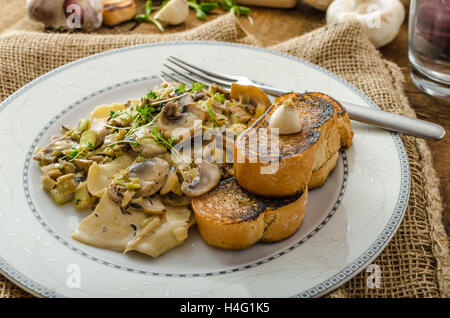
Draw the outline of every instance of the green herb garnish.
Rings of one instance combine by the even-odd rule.
[[[162,134],[158,131],[157,130],[156,126],[154,126],[151,133],[152,133],[152,135],[158,144],[164,145],[170,151],[172,151],[173,147],[173,143],[175,139],[171,138],[167,139],[164,138]]]
[[[191,86],[192,87],[190,91],[192,93],[197,92],[203,90],[206,86],[206,85],[202,83],[196,82],[197,83],[192,83]]]
[[[214,97],[215,100],[221,103],[224,103],[226,100],[225,96],[223,95],[225,94],[215,93],[213,97]]]
[[[247,16],[251,13],[251,9],[247,7],[237,5],[237,3],[233,0],[222,0],[211,2],[202,2],[200,3],[196,0],[189,0],[188,3],[190,8],[196,11],[196,15],[198,19],[202,20],[206,20],[206,15],[210,13],[215,9],[219,7],[226,11],[228,11],[236,15],[241,16]]]
[[[221,0],[220,3],[221,6],[223,10],[229,11],[236,15],[241,16],[246,16],[250,14],[251,13],[251,9],[247,7],[237,5],[235,1],[233,0]]]
[[[170,0],[164,0],[161,4],[158,9],[162,9]]]
[[[216,116],[213,111],[211,107],[211,104],[213,100],[210,98],[202,103],[201,105],[204,110],[208,112],[210,119],[210,120],[213,124],[214,127],[218,127],[217,123],[216,122]]]
[[[197,18],[201,20],[206,20],[206,15],[210,13],[213,10],[219,7],[219,4],[216,2],[201,2],[200,4],[195,0],[189,0],[188,3],[190,8],[195,10]]]
[[[185,83],[180,83],[178,87],[176,88],[175,88],[174,92],[177,93],[184,93],[186,90]]]
[[[150,22],[154,24],[161,32],[165,32],[164,28],[160,22],[152,17],[151,18],[152,9],[153,9],[151,0],[147,0],[146,2],[145,9],[145,14],[142,14],[136,15],[135,20],[137,21],[146,22]]]
[[[150,90],[146,95],[147,98],[150,99],[158,99],[160,97],[159,93],[152,90]]]
[[[152,118],[152,115],[155,110],[155,108],[151,107],[147,104],[146,104],[142,106],[136,106],[136,110],[140,115],[140,117],[148,122],[150,122]]]
[[[90,142],[87,142],[89,143],[85,146],[81,146],[77,148],[76,147],[72,147],[71,149],[72,151],[66,155],[61,158],[62,159],[68,158],[70,162],[76,159],[81,156],[84,156],[84,153],[88,150],[95,149],[94,145]]]
[[[123,112],[125,111],[121,110],[116,112],[112,110],[110,110],[109,114],[111,118],[115,118],[125,113]]]

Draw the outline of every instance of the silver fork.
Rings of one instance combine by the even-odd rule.
[[[445,129],[440,125],[427,121],[400,115],[366,107],[343,101],[338,100],[346,109],[351,119],[380,127],[392,131],[399,132],[421,138],[439,140],[445,136]],[[247,77],[215,72],[182,60],[173,56],[169,56],[166,60],[174,65],[171,66],[166,64],[162,64],[173,73],[172,74],[162,71],[163,75],[175,81],[184,83],[188,85],[193,82],[199,82],[207,84],[215,83],[227,87],[231,87],[232,83],[236,83],[244,85],[253,85],[258,87],[271,96],[278,96],[292,91],[285,90],[256,83]]]

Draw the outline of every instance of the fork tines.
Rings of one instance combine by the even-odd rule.
[[[176,67],[171,66],[166,64],[162,64],[173,73],[169,74],[163,71],[161,73],[165,76],[173,80],[187,84],[192,85],[189,83],[198,82],[203,83],[209,85],[213,83],[228,87],[231,87],[231,84],[237,80],[231,76],[210,71],[200,67],[184,61],[175,57],[171,56],[167,58],[168,63],[169,62],[176,66]]]

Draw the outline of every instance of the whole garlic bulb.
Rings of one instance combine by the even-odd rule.
[[[28,15],[32,20],[43,23],[47,26],[55,28],[71,29],[74,28],[91,29],[100,27],[102,23],[102,11],[103,7],[100,0],[27,0],[26,6]]]
[[[341,23],[356,19],[366,29],[369,39],[377,48],[385,45],[391,42],[396,36],[405,16],[405,10],[402,4],[399,0],[334,0],[328,8],[326,16],[326,20],[328,24],[333,23]]]
[[[303,2],[317,9],[322,11],[326,11],[328,7],[333,0],[303,0]]]

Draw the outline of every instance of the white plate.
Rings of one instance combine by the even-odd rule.
[[[157,76],[167,55],[185,57],[194,63],[231,73],[246,75],[262,83],[296,91],[320,91],[342,100],[372,107],[376,107],[363,93],[335,75],[313,64],[269,50],[242,45],[214,42],[171,42],[122,48],[99,54],[70,63],[39,78],[19,90],[0,105],[0,271],[14,282],[34,294],[49,297],[67,296],[72,297],[261,297],[320,296],[338,287],[369,265],[390,240],[401,222],[409,196],[409,166],[402,142],[398,136],[379,129],[352,122],[355,133],[353,146],[341,154],[338,164],[323,187],[310,192],[306,217],[303,225],[291,238],[275,244],[257,244],[245,251],[225,251],[205,245],[194,227],[185,243],[156,259],[132,253],[126,255],[85,245],[71,239],[69,235],[85,215],[78,213],[69,205],[62,208],[56,205],[41,188],[39,166],[30,159],[36,146],[46,144],[52,134],[57,133],[61,123],[75,123],[97,105],[123,101],[141,96],[158,81]],[[77,286],[77,273],[81,284]]]

